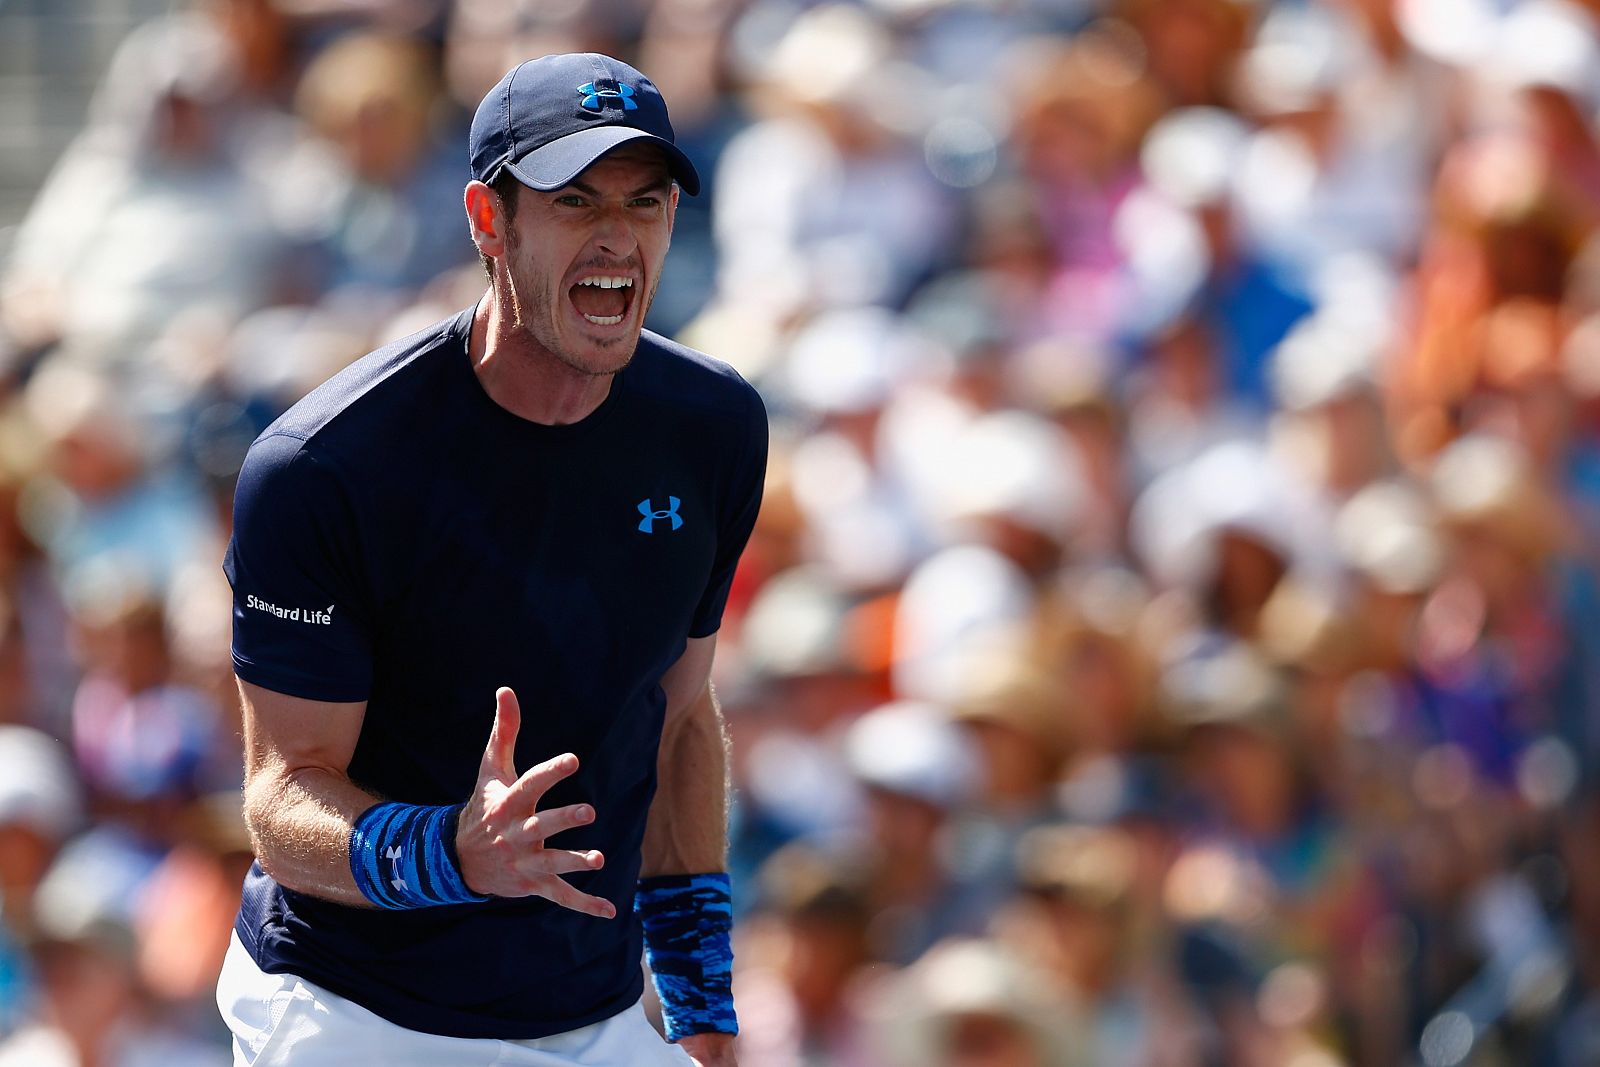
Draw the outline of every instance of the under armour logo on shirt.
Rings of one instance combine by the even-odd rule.
[[[669,495],[667,508],[663,510],[654,510],[652,498],[648,498],[638,503],[637,509],[643,517],[637,526],[641,532],[650,533],[654,532],[654,524],[656,520],[670,519],[671,529],[675,531],[683,526],[684,521],[678,513],[680,498]]]

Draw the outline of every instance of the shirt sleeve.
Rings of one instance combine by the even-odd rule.
[[[234,593],[232,658],[235,672],[242,680],[287,695],[332,702],[360,701],[368,698],[372,676],[371,597],[363,571],[356,514],[347,490],[326,464],[315,457],[298,437],[269,434],[252,446],[240,474],[234,505],[234,529],[223,566]]]
[[[765,407],[755,389],[748,388],[749,402],[746,414],[745,443],[731,481],[729,497],[723,508],[716,553],[708,583],[696,609],[689,634],[695,638],[707,636],[718,631],[738,561],[752,533],[762,500],[768,450],[768,428]]]

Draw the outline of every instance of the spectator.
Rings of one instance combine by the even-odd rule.
[[[290,176],[297,186],[315,186],[319,201],[308,207],[304,224],[316,250],[316,280],[311,294],[350,289],[370,300],[416,291],[451,264],[468,262],[474,255],[460,219],[440,206],[459,201],[462,165],[452,150],[461,140],[438,131],[441,106],[435,62],[422,44],[375,34],[352,34],[335,42],[317,56],[302,76],[296,95],[297,109],[322,143],[306,146],[305,174]]]
[[[80,135],[62,159],[23,224],[5,272],[5,324],[27,350],[40,351],[63,339],[92,349],[99,360],[121,368],[145,361],[145,348],[181,309],[202,308],[233,316],[266,302],[276,284],[286,244],[259,209],[265,192],[229,145],[235,71],[227,40],[203,17],[181,14],[143,26],[125,42],[111,68],[101,99],[101,121]],[[134,382],[152,373],[148,366],[128,372]]]
[[[1072,1017],[1065,1005],[1051,997],[1032,971],[997,944],[989,941],[952,939],[935,946],[897,980],[889,982],[881,997],[881,1038],[889,1063],[900,1065],[926,1064],[941,1067],[1072,1067],[1083,1062],[1072,1038]]]
[[[210,805],[236,787],[240,752],[219,559],[239,455],[262,426],[357,354],[480,296],[459,214],[464,167],[444,135],[510,61],[562,48],[610,48],[669,78],[679,142],[715,180],[700,209],[679,209],[673,270],[649,321],[735,364],[767,399],[774,441],[763,512],[728,597],[716,678],[733,739],[733,849],[745,1063],[1324,1067],[1575,1067],[1600,1061],[1600,870],[1592,845],[1600,809],[1600,596],[1592,532],[1600,529],[1600,55],[1593,5],[1562,0],[1074,0],[1064,3],[587,0],[548,4],[214,0],[140,26],[111,63],[85,129],[43,183],[0,267],[0,1064],[187,1055],[217,1037],[204,989],[227,933],[248,843]],[[47,863],[112,894],[62,926]],[[19,24],[62,28],[65,7],[34,4]],[[46,91],[70,93],[64,61]]]

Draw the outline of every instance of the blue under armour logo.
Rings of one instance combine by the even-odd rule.
[[[643,517],[637,527],[641,532],[652,533],[654,521],[660,519],[670,519],[672,531],[679,529],[685,523],[678,513],[680,499],[675,496],[668,496],[668,509],[655,511],[652,506],[652,500],[648,498],[638,503],[637,508]]]
[[[584,96],[581,106],[588,110],[597,112],[603,110],[602,98],[619,99],[624,110],[635,110],[639,105],[632,99],[636,92],[630,85],[620,84],[617,89],[598,88],[593,81],[577,87],[576,91]]]

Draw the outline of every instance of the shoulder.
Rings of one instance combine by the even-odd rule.
[[[728,363],[646,330],[641,336],[629,381],[629,388],[655,400],[671,403],[698,415],[720,414],[746,421],[758,418],[765,427],[766,410],[759,393]]]
[[[367,435],[374,425],[405,418],[409,408],[435,394],[446,369],[445,360],[428,358],[462,342],[470,310],[450,316],[362,356],[306,395],[264,430],[256,446],[274,437],[289,437],[320,446]]]
[[[286,504],[293,495],[325,495],[347,491],[354,482],[394,461],[398,445],[418,439],[417,429],[436,417],[450,364],[443,350],[459,340],[464,318],[471,312],[463,312],[381,347],[356,360],[301,399],[265,429],[250,448],[238,478],[236,513],[246,501],[275,499]]]

